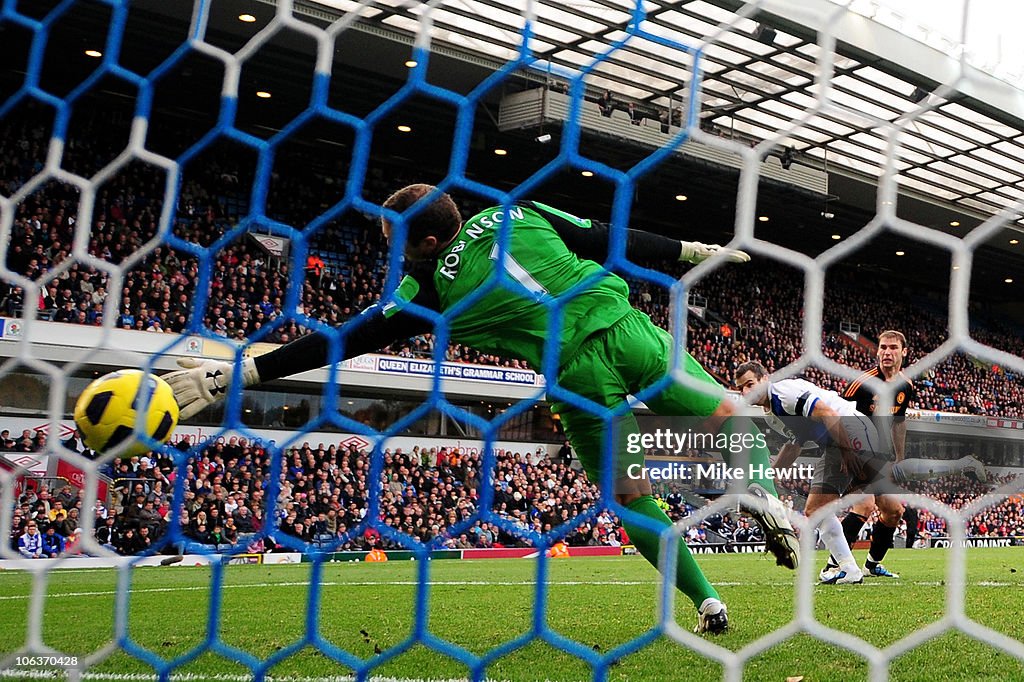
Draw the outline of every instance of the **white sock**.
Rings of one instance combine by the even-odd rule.
[[[831,515],[819,524],[819,531],[822,542],[838,563],[841,568],[845,568],[856,565],[850,548],[846,540],[841,523],[835,515]]]

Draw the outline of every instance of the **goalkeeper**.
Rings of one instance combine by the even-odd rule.
[[[403,216],[407,229],[405,256],[410,268],[390,301],[376,304],[343,326],[343,360],[383,348],[396,341],[431,331],[432,323],[407,309],[409,302],[443,313],[481,289],[493,275],[498,254],[497,231],[505,218],[512,222],[503,269],[512,282],[492,288],[448,318],[451,340],[491,353],[520,358],[539,371],[552,314],[541,299],[557,297],[587,281],[561,308],[557,385],[606,408],[619,408],[629,395],[658,382],[671,370],[673,337],[629,304],[627,283],[598,264],[609,254],[609,227],[533,202],[488,209],[463,222],[453,199],[429,185],[417,184],[402,188],[386,200],[384,207]],[[616,418],[615,500],[633,513],[623,515],[624,526],[641,555],[658,566],[660,533],[672,523],[652,497],[649,480],[624,476],[630,464],[643,464],[643,453],[630,455],[623,446],[629,433],[640,430],[634,416]],[[752,428],[741,424],[723,390],[685,350],[681,368],[704,386],[702,391],[672,383],[644,402],[658,414],[704,417],[709,430],[732,434]],[[242,386],[249,386],[327,365],[328,337],[314,332],[271,352],[242,362]],[[173,389],[184,420],[225,396],[235,364],[186,358],[178,361],[185,369],[164,376]],[[551,404],[590,479],[598,483],[608,418],[561,401]],[[630,259],[700,262],[720,253],[731,262],[748,262],[748,254],[628,229],[626,254]],[[764,529],[768,545],[780,564],[796,568],[799,547],[770,479],[761,479],[750,486],[759,497],[749,509]],[[675,583],[698,607],[698,632],[720,632],[727,627],[726,608],[684,544],[680,542]],[[768,469],[768,451],[762,447],[750,452],[750,463]],[[393,224],[384,218],[381,229],[390,241]]]

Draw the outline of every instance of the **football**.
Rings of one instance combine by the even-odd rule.
[[[102,453],[131,441],[120,454],[124,458],[140,455],[152,450],[154,445],[143,440],[142,435],[136,433],[136,409],[148,403],[148,410],[144,423],[145,435],[158,444],[166,442],[177,425],[179,410],[171,388],[163,379],[139,370],[124,369],[107,374],[91,382],[78,398],[74,412],[74,420],[87,447]]]

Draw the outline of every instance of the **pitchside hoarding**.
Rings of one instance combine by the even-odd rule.
[[[373,438],[361,434],[315,431],[300,433],[293,430],[252,429],[247,437],[237,432],[202,426],[179,425],[170,438],[171,444],[183,440],[194,446],[198,444],[213,445],[219,442],[227,444],[233,439],[242,439],[262,445],[272,444],[290,447],[300,447],[306,443],[315,449],[322,443],[325,448],[334,445],[347,448],[353,446],[361,450],[370,450],[376,442]],[[393,436],[385,440],[383,447],[393,450],[400,448],[407,453],[417,446],[422,450],[442,447],[465,454],[475,454],[482,451],[485,442],[479,440],[455,437]],[[0,430],[8,429],[12,434],[20,434],[25,430],[35,433],[44,433],[52,440],[51,424],[38,418],[0,417]],[[495,450],[524,454],[541,452],[546,455],[550,444],[507,441],[494,441]],[[56,471],[47,471],[49,465],[45,456],[36,454],[11,455],[17,465],[19,456],[31,464],[31,471],[40,475],[54,475]],[[75,434],[75,425],[71,420],[59,421],[56,439],[63,441]],[[559,446],[555,445],[551,454],[556,453]]]

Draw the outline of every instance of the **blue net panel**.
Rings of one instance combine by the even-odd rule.
[[[568,169],[583,170],[607,182],[612,201],[611,223],[615,226],[606,266],[637,283],[650,282],[666,289],[676,286],[676,278],[638,266],[625,258],[624,227],[628,222],[635,180],[650,172],[672,152],[669,144],[624,172],[582,155],[578,126],[567,125],[560,147],[548,162],[510,190],[491,187],[469,170],[476,118],[487,109],[483,100],[525,71],[544,72],[527,46],[534,37],[531,21],[526,21],[515,55],[463,95],[428,80],[433,55],[427,43],[415,45],[408,56],[414,63],[404,84],[359,116],[331,104],[333,50],[356,37],[349,14],[326,30],[292,16],[292,2],[279,2],[273,19],[243,44],[225,47],[226,38],[208,35],[214,2],[196,0],[188,35],[146,71],[123,66],[132,3],[109,1],[90,8],[101,24],[86,55],[93,60],[89,72],[53,77],[50,53],[61,29],[80,18],[72,0],[29,11],[20,2],[4,1],[1,21],[31,34],[23,81],[0,105],[0,117],[34,113],[53,120],[47,156],[25,171],[2,206],[9,225],[11,210],[51,181],[70,186],[78,206],[68,205],[65,218],[78,218],[68,259],[103,272],[112,295],[131,282],[128,272],[161,248],[193,263],[187,324],[176,332],[222,341],[210,300],[222,254],[252,232],[288,238],[290,276],[274,296],[281,314],[247,335],[246,343],[281,340],[282,328],[294,324],[329,335],[335,360],[358,322],[339,327],[302,310],[308,257],[326,257],[322,266],[343,279],[361,266],[377,273],[387,301],[398,285],[405,222],[397,219],[395,245],[385,257],[374,219],[384,214],[379,204],[366,198],[392,182],[370,176],[375,138],[409,102],[426,100],[449,107],[455,115],[451,149],[446,171],[435,181],[441,190],[471,197],[481,205],[511,206]],[[224,563],[213,563],[205,640],[172,661],[136,642],[126,616],[132,599],[126,572],[119,595],[116,646],[151,667],[162,681],[209,651],[244,665],[258,681],[283,660],[310,645],[366,680],[375,669],[419,644],[464,664],[474,679],[483,679],[492,662],[539,640],[581,659],[592,668],[595,680],[607,676],[610,664],[649,643],[663,631],[660,626],[603,654],[556,631],[548,625],[548,549],[605,509],[630,514],[614,503],[609,480],[587,512],[542,533],[494,511],[496,442],[505,423],[533,408],[544,392],[519,402],[499,417],[488,420],[450,403],[441,389],[441,365],[448,343],[448,320],[494,287],[515,288],[520,285],[497,271],[489,285],[444,314],[417,310],[434,324],[435,371],[432,388],[420,407],[379,432],[341,414],[334,385],[324,389],[319,411],[296,430],[291,441],[267,448],[265,531],[283,545],[312,556],[305,636],[262,661],[219,637]],[[365,436],[373,444],[368,480],[381,481],[388,438],[435,411],[476,430],[487,445],[479,464],[481,495],[475,513],[426,541],[381,522],[381,484],[369,484],[365,518],[338,541],[314,545],[280,532],[279,474],[289,469],[283,453],[310,432],[329,427]],[[480,656],[429,632],[430,554],[481,520],[528,542],[538,550],[532,624],[528,631]],[[410,550],[418,561],[414,626],[406,639],[366,660],[339,648],[322,635],[318,620],[321,574],[331,551],[369,531]],[[243,119],[254,80],[249,64],[265,64],[275,30],[316,43],[308,101],[269,130]],[[326,125],[350,144],[343,185],[335,177],[333,190],[310,198],[316,215],[289,214],[287,194],[302,189],[275,175],[281,150],[305,127]],[[123,125],[127,144],[120,151],[103,130],[103,112],[84,126],[85,133],[107,142],[117,152],[108,159],[75,156],[83,142],[72,135],[77,108],[86,108],[90,97],[114,80],[135,91],[133,110]],[[179,89],[193,67],[223,73],[215,115],[197,110],[196,117],[211,122],[207,130],[194,135],[195,121],[180,122],[182,133],[154,128],[162,88]],[[88,230],[91,215],[111,217],[108,194],[119,177],[135,181],[146,176],[149,197],[128,197],[113,218],[144,216],[152,222],[131,251],[98,251],[88,242],[106,229],[102,222]],[[176,463],[171,516],[166,533],[142,555],[175,546],[194,552],[212,551],[184,532],[183,508],[189,469],[199,467],[206,448],[198,445],[184,452],[166,445],[161,452]],[[695,71],[700,52],[641,29],[644,11],[638,3],[623,37],[566,80],[571,101],[570,120],[579,119],[592,66],[610,59],[630,41],[651,40],[690,56]],[[597,412],[609,423],[615,415],[556,385],[557,333],[547,339],[545,375],[549,397]],[[260,436],[243,422],[243,395],[236,381],[223,412],[222,433],[257,440]],[[62,263],[32,280],[15,270],[4,273],[26,290],[25,301],[46,292],[47,280]],[[112,296],[104,304],[101,322],[107,329],[137,322]],[[218,211],[202,216],[196,181],[206,184]],[[696,113],[692,103],[677,126],[673,144],[682,143]],[[573,293],[542,300],[554,322]],[[339,241],[357,253],[366,237],[377,249],[362,260],[338,246]],[[248,345],[238,345],[234,361],[240,362]],[[243,158],[254,159],[249,170],[239,170]],[[504,252],[509,233],[503,229],[499,241]],[[177,339],[164,351],[180,352]],[[165,48],[169,37],[153,36]],[[697,89],[696,78],[681,87]],[[145,365],[152,370],[158,352]]]
[[[953,538],[944,621],[883,649],[814,620],[811,563],[802,564],[793,621],[734,652],[692,634],[677,621],[673,581],[661,581],[652,627],[604,651],[551,626],[551,550],[607,512],[655,533],[663,528],[615,502],[613,438],[605,438],[600,480],[575,514],[538,525],[498,509],[505,457],[496,444],[547,399],[596,416],[608,432],[635,403],[603,407],[559,385],[560,326],[567,303],[610,271],[628,280],[642,309],[672,331],[676,357],[686,347],[690,286],[714,281],[725,307],[740,285],[777,295],[801,332],[785,351],[770,348],[770,370],[804,371],[813,364],[850,381],[871,355],[826,335],[824,272],[883,230],[879,221],[834,249],[831,236],[798,234],[790,248],[755,237],[763,174],[776,207],[805,218],[830,211],[826,172],[798,163],[781,191],[795,153],[778,151],[788,133],[818,155],[820,131],[856,125],[870,131],[872,159],[893,160],[888,136],[902,134],[919,113],[896,112],[875,125],[831,102],[825,126],[816,102],[773,119],[743,118],[747,105],[728,73],[775,52],[776,30],[752,24],[750,7],[729,14],[715,3],[696,31],[670,31],[659,15],[682,9],[642,2],[595,2],[592,14],[571,4],[526,3],[521,16],[496,3],[348,3],[257,3],[241,17],[216,0],[159,4],[124,0],[3,0],[0,21],[15,66],[0,81],[0,119],[9,134],[0,143],[1,314],[28,340],[41,320],[79,323],[103,329],[88,352],[59,368],[35,356],[27,340],[0,370],[0,379],[22,364],[50,381],[50,434],[57,433],[75,374],[93,368],[95,352],[117,351],[127,364],[161,373],[169,356],[190,355],[189,339],[203,339],[238,367],[254,347],[318,331],[330,340],[328,379],[313,401],[294,407],[243,391],[237,370],[211,437],[263,442],[258,425],[290,430],[288,438],[254,450],[247,461],[262,477],[263,502],[244,543],[197,536],[187,494],[198,472],[209,473],[207,443],[164,445],[151,460],[170,463],[167,531],[153,542],[135,539],[126,553],[148,558],[167,550],[206,554],[246,554],[251,542],[272,542],[310,558],[304,634],[263,659],[226,640],[224,618],[226,560],[211,563],[208,612],[200,643],[170,660],[142,643],[131,625],[133,556],[119,573],[113,645],[83,660],[71,677],[121,651],[168,680],[211,653],[235,662],[260,681],[284,661],[310,648],[364,681],[418,646],[449,658],[483,681],[498,660],[543,644],[584,663],[594,680],[608,679],[615,663],[666,636],[740,680],[747,660],[801,631],[863,657],[875,679],[886,679],[892,658],[953,626],[1024,661],[1024,646],[964,616],[964,522],[990,502],[976,502],[958,515],[930,499],[917,500]],[[532,296],[508,273],[509,220],[499,230],[493,277],[443,314],[411,304],[409,311],[431,323],[433,332],[391,347],[392,354],[433,359],[431,385],[414,407],[382,418],[346,411],[337,363],[366,320],[357,314],[372,304],[393,302],[401,279],[407,219],[381,208],[386,194],[409,182],[428,182],[460,199],[463,211],[561,196],[577,214],[597,204],[611,228],[603,272],[560,296],[536,294],[550,321],[540,368],[545,383],[494,416],[470,408],[444,391],[443,360],[456,359],[526,369],[513,360],[484,354],[451,341],[451,321],[496,288]],[[523,633],[480,654],[431,630],[431,556],[480,524],[536,549],[529,622]],[[321,619],[324,577],[334,552],[370,536],[415,558],[414,618],[407,636],[366,658],[332,642]],[[461,463],[480,489],[471,511],[431,533],[384,522],[389,500],[409,492],[387,488],[395,460],[388,441],[429,417],[452,421],[485,443],[479,455]],[[697,192],[728,184],[691,216],[694,234],[671,224],[671,237],[731,243],[763,258],[742,283],[715,259],[691,269],[656,270],[626,258],[626,230],[643,215],[675,215],[662,204],[647,210],[645,184],[653,178],[671,187],[692,179]],[[312,538],[289,532],[291,488],[308,466],[292,449],[322,430],[349,433],[365,448],[365,492],[339,493],[357,511],[344,533]],[[949,283],[952,305],[929,311],[921,326],[948,326],[960,349],[1001,365],[1006,392],[1020,391],[1021,357],[970,339],[967,319],[973,246],[1009,219],[1001,214],[968,241],[895,220],[895,179],[887,169],[879,186],[880,215],[957,264]],[[834,38],[828,29],[840,10],[826,3],[819,40],[791,37],[785,53],[807,64],[773,63],[764,87],[792,88],[803,100],[811,86],[832,87]],[[544,110],[518,123],[519,151],[534,158],[506,171],[500,164],[506,110],[494,111],[506,92],[534,90]],[[93,482],[106,473],[131,497],[137,481],[113,456],[88,459],[54,437],[46,450],[85,471],[85,509],[97,500]],[[686,529],[736,505],[725,496],[662,535],[662,574],[674,575],[676,549]],[[36,569],[24,651],[53,652],[41,633],[48,572]],[[134,348],[112,348],[109,331],[120,328],[175,332]],[[633,397],[642,403],[673,382],[701,391],[673,356],[671,373]],[[407,63],[388,80],[358,68],[363,60],[385,58]],[[711,320],[698,328],[698,340],[730,339],[734,329]],[[455,25],[469,24],[490,42],[482,55]],[[288,240],[286,255],[258,248],[253,235]],[[951,347],[938,338],[917,358],[929,366]],[[88,302],[65,296],[64,282],[87,280]],[[727,137],[711,120],[733,112],[741,125]],[[719,382],[730,382],[732,355],[710,368]],[[3,472],[3,522],[12,503],[12,476]],[[801,521],[802,550],[813,553],[813,523]],[[963,373],[989,371],[956,355],[950,366]],[[570,42],[559,32],[578,22],[589,35]],[[390,247],[380,235],[379,219],[394,221]],[[419,149],[400,135],[415,132],[430,141]],[[684,147],[697,156],[697,166],[678,165]],[[836,145],[849,161],[863,152]],[[602,120],[622,127],[611,135]]]

